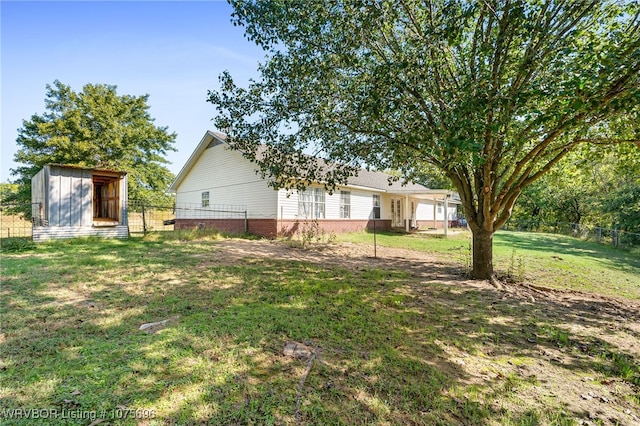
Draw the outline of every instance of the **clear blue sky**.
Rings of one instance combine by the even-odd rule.
[[[178,172],[206,131],[213,128],[214,106],[206,101],[208,91],[219,88],[218,77],[222,71],[229,70],[238,84],[245,85],[250,78],[258,76],[257,63],[264,60],[264,52],[245,38],[243,29],[232,25],[230,19],[232,8],[224,1],[96,2],[88,1],[55,2],[13,1],[1,0],[0,4],[1,22],[1,182],[11,179],[9,169],[15,167],[13,156],[17,149],[15,141],[23,120],[45,112],[44,102],[47,85],[57,79],[79,92],[86,83],[115,84],[120,95],[149,95],[150,113],[156,125],[168,127],[170,131],[177,133],[176,151],[169,154],[170,168],[174,173]]]

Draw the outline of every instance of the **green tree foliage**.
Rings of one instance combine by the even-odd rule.
[[[581,144],[607,144],[640,141],[640,7],[637,1],[450,0],[304,1],[261,1],[229,0],[235,9],[234,23],[246,27],[246,36],[268,51],[267,61],[260,66],[261,78],[245,88],[237,87],[229,73],[221,74],[221,89],[211,92],[209,100],[217,107],[216,126],[229,131],[229,138],[248,158],[252,158],[265,174],[274,177],[274,185],[303,186],[307,180],[324,181],[329,187],[343,182],[363,164],[376,169],[398,169],[406,180],[415,180],[428,164],[438,167],[452,181],[460,195],[473,236],[473,277],[486,279],[492,275],[492,236],[508,219],[521,192],[548,172],[570,151]],[[310,150],[335,164],[329,169],[301,154]],[[257,157],[259,143],[268,145]]]
[[[174,175],[164,166],[169,162],[165,159],[166,152],[174,150],[175,133],[168,133],[167,127],[157,127],[149,114],[148,95],[141,96],[117,95],[116,86],[100,84],[86,84],[81,92],[76,92],[59,81],[55,81],[52,86],[48,84],[45,102],[46,112],[41,115],[33,115],[30,120],[24,120],[16,142],[20,148],[15,155],[15,162],[22,164],[10,171],[16,178],[19,190],[9,201],[30,203],[30,179],[45,165],[50,163],[116,170],[129,172],[129,198],[152,202],[166,202],[171,198],[165,193]]]
[[[632,232],[640,232],[640,156],[631,144],[592,149],[585,147],[569,154],[552,171],[524,190],[514,210],[513,221],[541,223],[568,222],[610,228],[611,227]]]
[[[0,183],[0,204],[9,204],[10,200],[15,199],[19,191],[19,185],[12,183],[6,182],[2,182],[4,183]]]

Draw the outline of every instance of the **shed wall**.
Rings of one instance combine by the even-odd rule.
[[[33,237],[34,241],[40,241],[57,238],[68,238],[94,235],[98,236],[123,238],[128,236],[127,220],[128,206],[127,178],[126,174],[118,177],[118,173],[52,165],[47,165],[32,178],[32,213],[34,218]],[[120,219],[116,226],[94,226],[93,203],[94,193],[94,185],[93,181],[94,173],[101,176],[105,174],[120,179],[117,184]]]
[[[36,224],[44,223],[48,220],[46,200],[47,202],[45,177],[49,167],[47,166],[40,170],[31,180],[31,199],[32,217]]]
[[[48,171],[48,199],[47,206],[49,226],[92,226],[92,211],[90,206],[92,205],[92,171],[83,169],[65,168],[50,166],[42,170]]]

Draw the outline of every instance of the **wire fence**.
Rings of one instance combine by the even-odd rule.
[[[232,219],[243,220],[245,231],[247,227],[247,213],[246,206],[236,205],[224,205],[212,204],[204,207],[200,204],[189,204],[177,205],[173,203],[167,204],[149,203],[139,200],[129,200],[127,206],[127,221],[130,234],[145,234],[150,232],[173,231],[175,227],[176,219],[188,219],[195,222],[193,226],[198,226],[198,220],[217,219]],[[47,226],[46,222],[41,217],[30,220],[26,219],[24,212],[33,211],[31,202],[26,204],[6,204],[0,205],[0,238],[33,238],[33,226]]]
[[[174,230],[176,221],[182,219],[186,219],[192,222],[197,222],[192,226],[199,226],[198,221],[212,219],[236,219],[244,221],[244,229],[247,230],[247,213],[246,206],[242,205],[228,205],[212,204],[205,206],[198,204],[185,204],[155,205],[136,200],[129,200],[128,217],[129,233],[142,233]]]
[[[28,238],[32,237],[32,221],[25,219],[23,211],[24,212],[31,210],[31,203],[27,204],[4,204],[0,205],[0,238],[12,238],[17,237],[24,238]]]
[[[227,219],[244,220],[245,232],[247,228],[247,213],[246,206],[238,205],[221,205],[213,204],[205,206],[198,204],[153,204],[138,200],[129,200],[127,214],[129,230],[130,234],[145,234],[150,232],[171,231],[175,229],[176,219],[187,219],[192,226],[200,226],[198,220],[217,219]],[[509,220],[502,229],[508,230],[532,232],[543,232],[561,234],[611,245],[622,248],[640,247],[640,234],[623,230],[563,222],[544,222],[532,220]],[[42,226],[43,222],[36,223],[32,220],[27,220],[22,212],[33,211],[31,202],[26,204],[0,204],[0,238],[31,238],[33,234],[33,225]]]
[[[170,204],[162,205],[146,203],[139,200],[129,200],[127,217],[130,235],[140,233],[145,234],[149,232],[168,231],[174,230],[175,216],[175,204]]]
[[[535,232],[542,232],[559,234],[571,236],[585,240],[595,241],[603,244],[607,244],[622,248],[630,248],[640,246],[640,233],[629,232],[624,230],[615,229],[564,222],[544,222],[532,220],[510,220],[503,227],[504,230]]]

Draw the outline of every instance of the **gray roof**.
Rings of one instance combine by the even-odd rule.
[[[409,183],[403,184],[403,180],[395,181],[390,182],[391,175],[378,171],[371,171],[364,169],[360,169],[357,176],[350,177],[347,181],[347,186],[351,186],[367,188],[386,192],[403,193],[433,192],[424,186],[419,184]],[[191,168],[201,154],[212,141],[218,140],[228,144],[225,134],[219,132],[207,131],[195,150],[174,180],[169,189],[175,191],[180,183],[188,173]],[[324,160],[318,158],[318,161],[326,165]],[[259,150],[259,155],[263,148]]]
[[[402,179],[398,180],[391,180],[392,175],[378,171],[372,171],[361,168],[356,176],[352,176],[347,179],[347,186],[357,186],[384,191],[401,192],[414,192],[427,191],[430,189],[420,184],[410,183],[405,183]],[[333,169],[333,165],[322,158],[315,157],[316,163],[320,165],[323,170],[327,171]],[[257,155],[262,156],[267,147],[265,145],[258,146]],[[226,136],[217,132],[213,132],[217,136],[226,139]],[[304,171],[300,173],[304,176]]]
[[[403,180],[389,182],[391,175],[378,171],[369,171],[365,169],[361,169],[357,176],[353,176],[348,179],[348,185],[358,186],[381,190],[383,191],[404,192],[425,191],[429,189],[423,185],[412,183],[407,183],[403,185]]]

